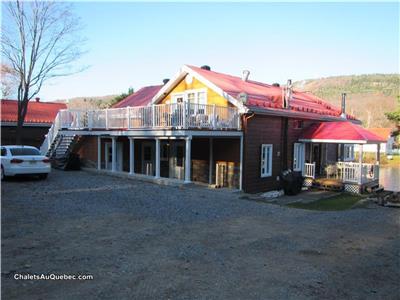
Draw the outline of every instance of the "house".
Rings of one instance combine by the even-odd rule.
[[[59,111],[67,108],[65,104],[61,103],[45,102],[40,102],[40,98],[36,98],[28,103],[28,108],[23,127],[22,136],[22,144],[40,147],[45,139],[45,135],[47,134]],[[16,143],[16,132],[18,117],[18,100],[1,99],[1,111],[0,115],[1,123],[1,145],[12,145]]]
[[[341,110],[310,94],[293,90],[290,81],[283,88],[277,84],[271,85],[251,80],[249,71],[244,71],[241,77],[212,71],[208,66],[199,67],[184,65],[171,80],[164,80],[163,85],[144,87],[109,109],[99,110],[69,110],[59,111],[58,120],[44,144],[44,150],[55,158],[72,153],[78,153],[85,165],[112,172],[123,172],[156,180],[167,180],[185,182],[197,182],[223,187],[235,188],[253,193],[277,189],[282,186],[279,176],[283,170],[292,169],[299,171],[312,182],[320,176],[334,176],[347,190],[361,192],[366,186],[378,183],[379,159],[372,165],[365,165],[362,160],[362,146],[360,152],[361,158],[356,162],[348,156],[349,148],[344,144],[356,144],[381,143],[382,139],[362,128],[359,121],[353,116],[345,113],[345,100]],[[328,167],[335,167],[335,172],[327,173]],[[335,135],[325,134],[334,129]],[[346,130],[342,135],[338,130]],[[322,136],[318,135],[319,130],[323,132]],[[62,150],[56,145],[63,145]]]
[[[385,141],[380,144],[380,149],[381,153],[383,153],[387,155],[389,155],[393,153],[393,146],[395,142],[395,139],[393,135],[392,137],[392,131],[394,131],[390,128],[369,128],[368,130],[373,133],[381,137]],[[365,145],[364,150],[364,152],[371,153],[376,153],[377,149],[376,145],[371,144],[369,145]],[[357,144],[355,147],[356,152],[358,148]]]

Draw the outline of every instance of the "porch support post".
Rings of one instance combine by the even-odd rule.
[[[243,136],[241,136],[240,139],[240,166],[239,183],[239,190],[242,190],[242,186],[243,172]]]
[[[131,137],[129,137],[129,142],[130,150],[129,155],[130,159],[129,163],[130,161],[129,167],[130,165],[130,171],[128,172],[132,175],[134,175],[135,174],[134,169],[134,139]]]
[[[362,168],[363,152],[363,144],[359,144],[359,174],[358,183],[361,184],[362,184]]]
[[[155,139],[156,143],[156,148],[155,155],[156,153],[155,164],[155,178],[160,178],[160,139],[158,138]]]
[[[100,170],[101,170],[101,136],[98,136],[97,141],[97,169]]]
[[[211,186],[212,182],[213,166],[213,138],[209,138],[209,183]]]
[[[376,157],[376,161],[379,165],[380,161],[380,143],[377,143],[377,148]]]
[[[191,136],[187,136],[189,137],[186,137],[186,144],[185,151],[186,149],[185,158],[185,178],[184,182],[186,183],[190,183],[191,181],[191,141],[192,137]]]
[[[112,172],[116,172],[116,157],[117,153],[116,148],[116,137],[114,136],[115,137],[111,137],[112,141]]]

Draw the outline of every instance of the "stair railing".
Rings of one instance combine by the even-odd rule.
[[[57,114],[52,125],[49,130],[45,137],[45,138],[40,148],[40,151],[42,155],[46,155],[55,139],[57,135],[60,128],[61,117],[60,116],[64,110],[60,110]]]

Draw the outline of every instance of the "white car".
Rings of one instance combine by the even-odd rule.
[[[38,175],[40,179],[45,179],[51,170],[51,164],[49,159],[45,156],[41,155],[40,151],[36,148],[31,146],[1,146],[1,181],[7,176],[24,175]]]

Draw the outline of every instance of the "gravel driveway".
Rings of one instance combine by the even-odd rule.
[[[243,199],[237,193],[191,186],[183,188],[165,186],[80,171],[72,172],[53,171],[47,180],[8,180],[2,185],[2,299],[399,299],[400,257],[399,210],[389,208],[357,209],[339,212],[320,212],[295,209]],[[94,280],[14,280],[15,274],[90,274]]]

